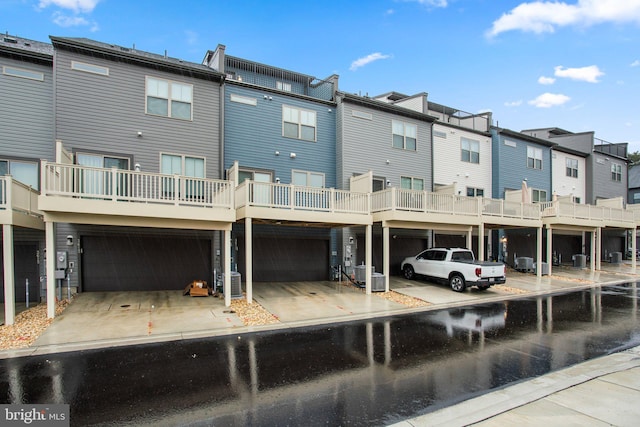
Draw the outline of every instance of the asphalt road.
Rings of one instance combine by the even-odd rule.
[[[504,386],[640,343],[640,322],[638,318],[638,291],[635,285],[621,285],[566,294],[331,325],[194,340],[0,360],[0,400],[4,403],[67,403],[71,405],[71,425],[199,425],[242,426],[384,425],[450,405]]]

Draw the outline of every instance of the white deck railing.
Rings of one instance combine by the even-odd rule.
[[[483,209],[482,211],[483,215],[501,217],[518,218],[536,220],[540,220],[540,212],[539,208],[536,204],[510,201],[499,199],[483,199]]]
[[[236,208],[247,207],[262,207],[295,210],[357,214],[369,214],[369,194],[352,192],[330,188],[318,188],[275,183],[265,183],[246,180],[236,188]]]
[[[553,217],[569,219],[579,219],[599,221],[635,222],[634,211],[631,210],[586,204],[571,203],[555,201],[545,202],[539,204],[542,217]]]
[[[458,215],[477,216],[480,214],[480,207],[478,198],[446,194],[415,190],[411,190],[395,188],[391,188],[372,193],[372,212],[379,212],[392,210],[403,211],[427,213],[437,213]]]
[[[233,209],[233,192],[229,181],[132,171],[113,168],[102,168],[65,164],[58,164],[43,162],[42,187],[42,193],[46,196],[52,196],[82,198],[94,200],[109,200],[119,202],[141,202],[185,206],[212,207]]]
[[[37,209],[37,198],[40,193],[36,190],[29,186],[17,181],[10,176],[0,176],[0,210],[12,210],[26,213],[31,215],[40,216],[43,214]]]

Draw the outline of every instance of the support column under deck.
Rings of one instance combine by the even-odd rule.
[[[366,258],[365,262],[366,268],[365,272],[366,288],[366,294],[371,294],[372,290],[371,282],[372,278],[371,272],[372,260],[372,225],[368,224],[366,227],[366,240],[365,244],[366,248]]]
[[[596,237],[597,241],[596,248],[596,268],[597,270],[601,270],[602,241],[602,228],[598,227]]]
[[[485,261],[485,257],[484,236],[485,231],[484,228],[484,223],[480,222],[478,229],[478,260],[481,261]]]
[[[389,235],[390,231],[388,226],[383,226],[383,273],[385,277],[385,292],[388,292],[390,287],[390,263],[389,259],[390,255],[390,244]]]
[[[596,248],[597,240],[596,235],[596,231],[595,229],[591,232],[590,263],[590,268],[591,272],[594,272],[596,268]]]
[[[252,257],[252,218],[245,218],[245,257],[247,261],[245,267],[245,275],[246,297],[247,303],[252,304],[252,264],[253,266]]]
[[[14,260],[14,249],[13,226],[9,224],[3,224],[3,254],[4,276],[4,325],[13,325],[15,321],[15,283]]]
[[[225,306],[228,307],[231,305],[231,229],[224,229],[224,235],[223,239],[224,243],[224,282],[223,286],[224,292]]]
[[[537,228],[536,239],[536,275],[539,279],[542,275],[542,252],[543,234],[543,230],[542,226]]]
[[[47,316],[49,318],[54,318],[56,305],[55,302],[56,280],[55,276],[56,258],[55,231],[55,222],[47,222],[45,223],[46,257],[46,281]]]
[[[547,228],[547,242],[546,259],[548,266],[548,275],[551,276],[552,272],[552,266],[553,262],[552,253],[552,240],[553,232],[551,227]]]

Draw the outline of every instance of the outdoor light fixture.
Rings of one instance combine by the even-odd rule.
[[[279,156],[280,155],[279,151],[276,150],[275,152],[275,156]]]
[[[140,172],[141,170],[141,165],[138,163],[136,163],[134,167],[134,168],[136,172]]]
[[[142,131],[138,131],[137,134],[138,137],[142,137],[143,135]]]
[[[290,154],[290,158],[295,159],[296,157],[296,153],[292,152]]]
[[[66,242],[67,246],[72,246],[73,244],[73,236],[71,235],[67,235],[66,238]]]

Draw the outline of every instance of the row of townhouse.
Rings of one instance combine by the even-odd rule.
[[[330,279],[330,265],[340,265],[348,272],[365,263],[367,292],[371,292],[371,270],[384,273],[386,290],[402,259],[430,246],[472,246],[480,259],[501,259],[512,265],[516,257],[535,257],[540,275],[542,262],[565,261],[575,254],[590,254],[592,270],[611,253],[623,252],[636,243],[625,238],[637,228],[633,212],[626,209],[626,144],[609,144],[596,140],[591,133],[576,134],[556,128],[514,131],[493,126],[491,113],[472,114],[429,101],[426,93],[408,96],[393,91],[373,98],[340,91],[336,74],[323,79],[227,55],[223,45],[207,52],[201,64],[87,39],[52,37],[49,44],[6,35],[0,41],[1,134],[0,138],[1,196],[5,316],[11,323],[15,301],[47,299],[49,316],[53,318],[56,293],[63,289],[81,292],[179,289],[194,279],[224,282],[225,303],[229,306],[238,271],[250,302],[253,281],[309,281]]]

